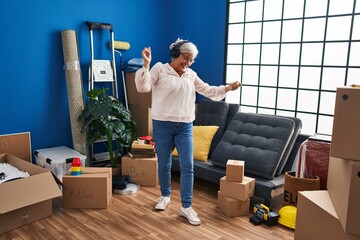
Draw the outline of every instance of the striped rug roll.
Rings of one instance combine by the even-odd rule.
[[[73,30],[65,30],[61,32],[63,49],[64,63],[64,68],[66,75],[66,82],[67,86],[71,128],[73,145],[74,149],[82,154],[86,155],[87,157],[86,165],[89,166],[89,151],[86,142],[86,133],[81,133],[82,123],[77,120],[81,112],[84,108],[84,103],[83,88],[81,71],[79,61],[79,56],[78,49],[76,32]]]

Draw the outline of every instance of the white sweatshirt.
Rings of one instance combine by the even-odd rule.
[[[176,71],[167,63],[165,64],[158,62],[152,67],[150,71],[143,67],[136,72],[135,79],[136,88],[138,92],[150,92],[152,89],[152,117],[154,120],[178,122],[192,122],[195,118],[195,106],[196,96],[195,91],[204,96],[217,101],[222,99],[226,96],[225,86],[210,86],[201,80],[194,71],[188,68],[184,74],[180,77]]]

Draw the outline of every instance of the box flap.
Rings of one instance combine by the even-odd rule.
[[[0,154],[8,153],[9,154],[13,155],[29,162],[32,162],[31,144],[30,139],[30,132],[26,132],[24,133],[18,133],[14,134],[0,135]]]
[[[46,172],[34,175],[29,177],[8,182],[0,184],[0,214],[2,214],[24,207],[47,200],[57,197],[61,196],[62,194],[53,177],[50,172]]]
[[[337,219],[338,219],[336,212],[330,197],[327,190],[318,190],[316,191],[299,191],[299,193],[314,203],[318,206],[325,211],[330,214]]]

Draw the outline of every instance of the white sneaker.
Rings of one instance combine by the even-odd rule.
[[[182,207],[180,210],[180,213],[188,220],[190,224],[195,225],[200,225],[201,223],[200,218],[199,220],[197,213],[191,208],[193,207],[185,208]]]
[[[162,196],[163,197],[159,197],[158,200],[159,202],[156,204],[155,209],[160,210],[165,210],[167,206],[171,203],[170,197]]]

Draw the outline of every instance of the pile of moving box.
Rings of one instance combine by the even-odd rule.
[[[299,192],[296,223],[295,240],[318,239],[343,239],[360,239],[360,145],[360,88],[350,87],[341,87],[337,89],[330,156],[327,183],[327,190],[319,191],[307,191]]]
[[[253,196],[255,187],[255,179],[248,177],[244,176],[244,161],[234,160],[228,160],[226,166],[226,176],[220,179],[220,191],[218,191],[218,206],[228,217],[247,216],[249,215],[250,202],[250,198]]]
[[[135,81],[135,76],[136,72],[126,72],[126,88],[127,98],[129,109],[134,119],[137,124],[138,132],[138,136],[152,136],[152,128],[151,107],[152,100],[151,97],[152,96],[151,92],[147,93],[139,93],[136,88]]]
[[[130,181],[135,182],[142,186],[156,187],[158,184],[158,173],[157,156],[155,152],[155,148],[154,145],[143,143],[145,144],[139,144],[138,141],[134,141],[131,148],[131,154],[126,155],[122,157],[122,175],[130,175]]]

